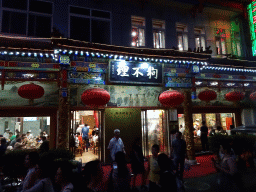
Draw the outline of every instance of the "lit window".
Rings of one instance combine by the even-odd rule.
[[[195,46],[196,50],[203,51],[205,51],[205,46],[206,48],[205,41],[205,33],[204,29],[200,28],[196,28],[194,29],[195,39]]]
[[[216,47],[216,51],[218,55],[220,55],[227,54],[226,49],[226,34],[224,29],[215,29],[215,33]]]
[[[145,46],[145,18],[141,17],[133,16],[131,18],[132,27],[131,34],[132,39],[131,46],[138,47]]]
[[[177,37],[178,43],[178,50],[183,51],[187,51],[188,49],[188,37],[187,32],[188,34],[187,27],[187,26],[182,24],[178,24],[180,23],[176,24]]]
[[[165,48],[165,22],[160,20],[154,20],[152,21],[153,27],[153,38],[154,48]]]

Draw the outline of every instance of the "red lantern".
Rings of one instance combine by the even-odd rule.
[[[215,100],[217,97],[217,95],[215,91],[211,90],[205,90],[201,92],[198,94],[198,97],[200,100],[210,102],[208,101]]]
[[[86,105],[92,106],[94,107],[103,106],[108,103],[110,99],[110,95],[106,90],[99,88],[91,88],[86,90],[82,93],[81,98],[82,102]]]
[[[159,102],[163,105],[169,107],[175,107],[181,104],[184,100],[184,95],[181,93],[175,90],[169,91],[171,90],[167,90],[160,94],[159,98]]]
[[[243,100],[245,96],[246,95],[242,92],[238,91],[232,91],[234,92],[230,92],[225,95],[226,100],[234,102]]]
[[[21,86],[18,90],[18,94],[22,97],[28,99],[30,99],[30,104],[32,104],[34,99],[36,99],[41,98],[44,94],[44,88],[38,85],[32,83],[30,84],[26,84]]]
[[[256,101],[256,92],[254,92],[250,94],[250,98],[252,101]]]

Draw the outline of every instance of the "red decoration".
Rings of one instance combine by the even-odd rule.
[[[221,75],[217,74],[214,74],[213,77],[216,78],[221,78]]]
[[[256,101],[256,92],[254,92],[250,94],[250,98],[252,101]]]
[[[44,88],[38,85],[31,83],[32,84],[27,84],[23,85],[18,89],[18,93],[21,97],[32,100],[35,99],[41,98],[44,94]]]
[[[167,90],[160,94],[159,98],[159,102],[163,105],[169,107],[175,107],[181,104],[184,100],[184,95],[181,93],[175,90],[169,91],[171,90]]]
[[[242,79],[246,79],[246,76],[241,76],[238,78]]]
[[[211,90],[206,90],[204,91],[203,91],[198,94],[198,98],[203,101],[208,101],[215,100],[217,97],[217,95],[215,91]]]
[[[86,105],[93,106],[95,107],[102,106],[108,103],[110,99],[110,95],[106,90],[99,88],[91,88],[86,90],[82,93],[81,98],[82,102]]]
[[[236,101],[240,101],[244,99],[245,95],[243,92],[237,91],[232,91],[234,92],[230,92],[225,95],[226,100],[234,102]]]

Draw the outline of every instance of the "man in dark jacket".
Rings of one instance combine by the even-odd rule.
[[[44,135],[43,137],[42,135],[42,140],[43,142],[39,148],[40,153],[48,152],[49,150],[49,142]]]
[[[202,152],[209,151],[208,140],[208,126],[207,128],[206,123],[204,120],[202,123],[202,126],[200,130],[201,130],[201,138],[202,148]]]

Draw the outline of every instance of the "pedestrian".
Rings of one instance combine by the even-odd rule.
[[[158,156],[158,164],[160,168],[160,179],[159,183],[161,188],[161,192],[169,192],[170,190],[170,189],[175,192],[177,189],[176,179],[175,175],[173,171],[172,161],[168,157],[166,154],[163,153]]]
[[[145,185],[146,180],[145,175],[144,158],[141,145],[140,137],[137,137],[134,142],[133,147],[132,145],[131,162],[131,166],[133,174],[134,174],[133,179],[133,187],[135,190],[136,184],[137,175],[140,174],[142,175],[142,183],[141,188],[146,188]]]
[[[88,124],[84,124],[84,127],[82,129],[82,137],[85,143],[86,147],[86,152],[88,152],[89,144],[89,134],[88,136],[89,132],[89,128]]]
[[[232,156],[231,152],[231,148],[229,144],[228,143],[224,143],[222,146],[222,150],[223,156],[219,164],[214,159],[212,159],[214,166],[219,172],[219,178],[218,178],[220,182],[218,191],[223,192],[235,191],[236,192],[241,191],[243,188],[243,184],[240,176],[238,172],[237,165],[235,160]]]
[[[184,125],[180,125],[179,131],[182,133],[183,136],[185,132],[185,127],[182,126]]]
[[[105,183],[104,184],[102,165],[101,167],[101,162],[98,160],[94,160],[85,164],[84,169],[82,172],[83,177],[83,181],[79,183],[78,184],[77,190],[75,185],[76,192],[77,191],[81,192],[81,188],[85,189],[86,192],[94,192],[103,191],[103,187]]]
[[[215,129],[214,131],[213,127],[210,127],[209,137],[210,136],[214,136],[215,134]]]
[[[6,138],[2,137],[1,139],[0,152],[0,166],[2,166],[3,162],[3,156],[5,155],[7,148],[7,143]]]
[[[72,192],[74,189],[74,187],[72,183],[71,184],[71,179],[73,175],[72,169],[72,165],[71,162],[67,161],[62,161],[58,163],[58,168],[55,176],[55,180],[56,184],[58,184],[61,189],[60,188],[60,192]]]
[[[39,148],[40,153],[48,152],[49,150],[49,142],[44,135],[43,137],[42,135],[42,141],[43,141]]]
[[[5,134],[4,132],[3,136],[7,141],[9,141],[9,134],[10,130],[11,129],[7,128]]]
[[[176,134],[176,138],[173,142],[171,151],[175,168],[176,172],[176,175],[182,180],[183,180],[183,176],[184,168],[185,158],[187,158],[186,144],[185,140],[182,139],[182,134],[181,132],[177,132]]]
[[[131,190],[130,185],[131,181],[131,177],[125,158],[125,153],[121,151],[119,151],[115,154],[115,158],[116,166],[113,166],[113,168],[111,172],[112,180],[113,188],[112,186],[112,191],[115,192],[128,192]]]
[[[30,152],[29,154],[25,156],[25,161],[24,163],[25,165],[28,169],[27,174],[21,185],[21,188],[22,190],[26,190],[32,187],[38,178],[36,176],[35,178],[36,166],[38,165],[39,161],[39,154],[36,152]]]
[[[207,128],[206,123],[204,120],[202,123],[201,132],[201,136],[202,152],[204,152],[209,151],[208,138],[208,126]]]
[[[51,178],[54,169],[53,164],[54,164],[52,160],[45,156],[46,157],[41,157],[38,164],[37,166],[36,164],[35,171],[31,177],[40,178],[35,182],[33,182],[31,187],[28,189],[23,190],[20,192],[54,192],[54,190]]]
[[[148,172],[147,172],[149,183],[149,192],[155,192],[159,190],[160,189],[159,185],[160,177],[160,168],[158,164],[158,161],[159,145],[155,144],[152,147],[152,156],[150,156],[148,163]]]
[[[125,153],[124,144],[121,138],[120,137],[120,131],[119,129],[115,129],[114,132],[114,136],[110,141],[108,147],[108,148],[110,151],[111,162],[114,162],[115,160],[115,156],[117,152],[121,151]]]

